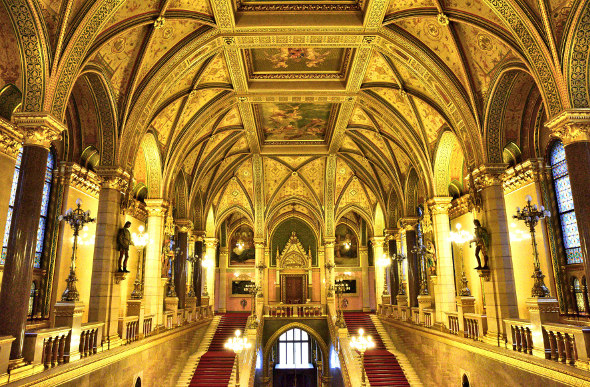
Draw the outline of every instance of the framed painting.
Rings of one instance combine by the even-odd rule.
[[[248,225],[241,225],[234,229],[230,237],[228,246],[229,254],[229,266],[254,266],[255,262],[255,248],[253,239],[254,235],[252,227]]]

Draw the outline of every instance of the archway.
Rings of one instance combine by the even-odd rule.
[[[285,325],[276,330],[274,334],[269,338],[264,347],[263,354],[263,386],[271,386],[272,381],[271,374],[271,357],[272,349],[283,334],[293,329],[298,329],[303,331],[313,339],[317,344],[321,353],[322,365],[322,369],[318,371],[321,378],[321,387],[330,386],[329,365],[330,367],[328,346],[321,336],[316,330],[305,324],[298,322],[293,322]]]

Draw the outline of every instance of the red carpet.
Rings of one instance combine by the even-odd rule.
[[[220,322],[213,337],[207,352],[201,358],[190,384],[191,387],[198,386],[216,387],[227,386],[229,382],[235,359],[234,353],[224,348],[225,344],[229,338],[234,336],[236,329],[240,329],[243,333],[249,313],[231,313],[222,315]]]
[[[364,329],[364,335],[371,335],[376,347],[365,352],[364,361],[365,370],[371,386],[410,386],[394,355],[387,351],[368,313],[345,312],[344,316],[350,335],[358,335],[359,328]]]

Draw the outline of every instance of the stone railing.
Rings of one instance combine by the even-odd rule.
[[[526,320],[516,319],[504,319],[505,328],[506,330],[508,343],[512,346],[513,350],[525,353],[532,354],[533,352],[533,345],[532,324]]]
[[[460,334],[460,330],[458,312],[445,312],[447,316],[448,324],[447,323],[450,334],[458,335]]]
[[[327,320],[332,343],[337,354],[344,383],[344,386],[348,387],[361,385],[360,360],[358,356],[356,356],[356,351],[351,348],[349,334],[347,328],[339,328],[335,326],[336,312],[333,308],[333,304],[329,304],[328,309],[328,316]]]
[[[69,343],[71,339],[71,328],[67,327],[61,327],[59,328],[49,328],[29,332],[25,332],[25,339],[23,349],[23,359],[34,366],[42,365],[46,368],[53,367],[57,365],[69,362]]]
[[[265,317],[280,318],[314,317],[320,317],[326,315],[324,306],[319,304],[281,304],[277,305],[270,305],[265,307]]]
[[[470,338],[474,340],[481,341],[484,335],[487,330],[487,316],[473,313],[464,313],[463,317],[464,327],[464,337]]]
[[[140,338],[140,325],[138,316],[127,316],[119,318],[119,323],[118,330],[119,335],[126,344],[136,341]]]
[[[15,339],[15,338],[11,336],[0,336],[0,384],[8,382],[8,376],[7,372],[9,361],[9,359],[12,343]]]
[[[164,325],[165,329],[170,329],[174,328],[174,312],[172,311],[166,311],[163,313],[164,321]]]
[[[424,320],[424,326],[428,327],[432,327],[434,323],[434,310],[430,309],[425,309],[423,310]]]
[[[100,345],[102,341],[102,334],[104,323],[88,323],[82,325],[81,330],[80,337],[79,352],[81,357],[86,357],[97,353]]]
[[[412,307],[410,308],[411,312],[411,320],[414,324],[419,325],[420,325],[420,316],[419,307]]]
[[[144,316],[143,323],[142,332],[144,337],[151,335],[154,330],[154,320],[155,316],[153,315],[146,315],[148,316]]]
[[[176,313],[176,326],[180,326],[184,324],[184,309],[178,309]]]

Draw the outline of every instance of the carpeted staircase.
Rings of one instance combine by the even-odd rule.
[[[244,331],[249,313],[229,313],[223,315],[212,339],[207,352],[201,356],[200,360],[190,384],[191,387],[200,386],[214,387],[223,386],[227,386],[230,380],[235,359],[234,353],[224,348],[225,344],[230,337],[233,337],[237,329]]]
[[[407,379],[395,356],[387,350],[368,313],[345,312],[344,317],[348,330],[351,335],[357,335],[360,328],[364,329],[364,334],[372,336],[376,348],[365,351],[364,362],[365,371],[371,386],[386,386],[390,387],[397,386],[409,386]]]

